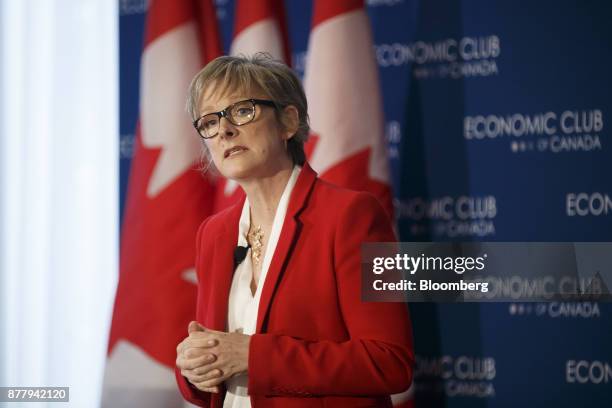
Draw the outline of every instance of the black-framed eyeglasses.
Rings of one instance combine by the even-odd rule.
[[[220,111],[207,114],[200,117],[193,122],[193,125],[201,137],[205,139],[216,137],[219,131],[220,119],[224,116],[231,124],[238,126],[244,125],[252,121],[255,117],[255,106],[259,104],[272,107],[276,107],[274,101],[258,99],[247,99],[232,104]]]

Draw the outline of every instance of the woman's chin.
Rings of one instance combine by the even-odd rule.
[[[248,177],[253,174],[254,167],[247,162],[240,160],[233,160],[230,162],[225,162],[220,170],[221,174],[227,179],[233,180],[237,181]]]

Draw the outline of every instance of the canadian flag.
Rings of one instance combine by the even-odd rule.
[[[308,101],[311,124],[311,137],[308,143],[309,161],[313,169],[317,170],[323,179],[348,188],[373,193],[392,216],[393,212],[392,195],[389,179],[388,159],[385,145],[382,100],[369,20],[364,8],[363,0],[315,0],[312,27],[310,35],[304,81],[305,90]],[[413,407],[412,390],[392,397],[394,406],[404,408]]]
[[[237,0],[235,4],[235,16],[234,35],[230,50],[230,55],[244,55],[249,56],[259,52],[266,52],[276,59],[282,60],[288,63],[290,54],[288,44],[288,38],[284,5],[284,0]],[[244,194],[235,181],[219,178],[214,210],[220,210],[238,201]]]
[[[137,406],[158,407],[179,406],[184,403],[175,382],[174,371],[177,344],[186,336],[188,323],[195,317],[196,296],[194,267],[196,230],[201,221],[213,212],[214,186],[196,169],[201,147],[184,108],[189,82],[206,62],[221,54],[215,10],[210,0],[155,0],[150,2],[146,23],[145,43],[141,61],[140,92],[140,120],[136,131],[135,152],[131,167],[125,211],[121,234],[120,273],[111,328],[102,402],[107,407],[132,407]]]
[[[377,196],[391,216],[393,212],[388,163],[383,131],[384,129],[381,94],[369,20],[362,0],[315,0],[304,80],[305,91],[308,101],[312,132],[308,147],[310,165],[325,179],[335,184],[361,191],[368,191]]]

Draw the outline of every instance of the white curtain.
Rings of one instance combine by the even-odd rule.
[[[109,327],[118,266],[118,2],[112,0],[1,0],[0,17],[0,380],[0,386],[70,386],[70,406],[79,407],[99,406]]]

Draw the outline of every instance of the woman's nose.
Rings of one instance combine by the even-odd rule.
[[[236,134],[236,130],[235,125],[232,124],[227,118],[223,117],[220,119],[219,126],[219,135],[222,137],[232,137]]]

